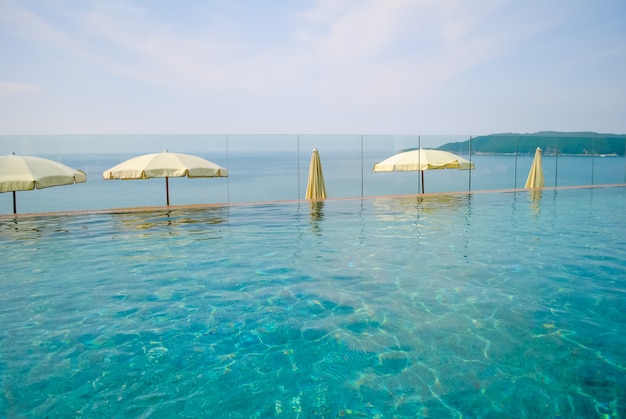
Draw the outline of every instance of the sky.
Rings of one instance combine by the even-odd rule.
[[[553,131],[590,131],[621,134],[626,132],[626,2],[622,0],[473,0],[276,0],[270,1],[238,0],[0,0],[0,142],[23,135],[149,134],[329,134],[484,135],[493,133]]]

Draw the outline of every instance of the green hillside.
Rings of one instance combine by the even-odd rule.
[[[574,155],[615,155],[624,156],[626,151],[626,135],[604,134],[589,132],[570,133],[560,132],[540,132],[531,134],[517,134],[513,133],[501,134],[494,134],[472,138],[471,148],[472,154],[512,154],[516,152],[520,154],[534,154],[536,148],[540,147],[545,155],[563,154]],[[470,148],[469,140],[461,142],[455,142],[445,144],[438,149],[466,155]]]

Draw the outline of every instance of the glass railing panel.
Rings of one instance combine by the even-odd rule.
[[[200,179],[174,178],[169,180],[170,202],[174,205],[261,202],[304,199],[312,149],[317,148],[321,156],[328,198],[416,194],[421,191],[420,172],[373,173],[373,165],[403,150],[414,148],[435,148],[448,143],[459,144],[456,150],[450,150],[475,163],[476,170],[433,170],[424,172],[425,193],[478,191],[523,188],[533,160],[535,147],[542,147],[545,187],[578,186],[626,183],[626,158],[623,151],[613,156],[615,148],[626,150],[626,141],[622,138],[539,137],[537,142],[520,148],[516,136],[506,135],[493,138],[499,148],[497,154],[486,153],[468,143],[469,135],[435,136],[407,135],[252,134],[226,134],[170,135],[151,135],[2,136],[2,154],[15,153],[50,158],[87,173],[89,181],[85,184],[17,193],[18,212],[39,212],[157,206],[165,205],[165,183],[162,178],[143,181],[106,181],[102,179],[102,172],[118,163],[141,154],[166,150],[197,155],[227,168],[230,175],[226,178]],[[12,193],[1,193],[0,198],[0,213],[12,213]],[[582,147],[588,155],[571,155]]]
[[[361,135],[330,135],[300,135],[298,139],[300,151],[299,160],[301,169],[298,177],[300,186],[298,199],[304,199],[307,186],[310,162],[313,149],[317,147],[322,165],[327,195],[330,198],[357,197],[361,196]]]

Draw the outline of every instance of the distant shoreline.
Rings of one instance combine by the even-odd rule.
[[[541,148],[544,155],[585,156],[624,156],[626,152],[626,135],[606,134],[601,134],[589,132],[574,133],[558,132],[541,132],[532,134],[494,134],[472,138],[461,142],[449,143],[442,145],[437,149],[461,154],[470,152],[474,155],[533,155],[537,148]]]
[[[606,154],[593,154],[589,153],[585,154],[559,153],[550,153],[542,152],[542,156],[558,156],[581,157],[624,157],[616,153]],[[507,153],[485,152],[473,152],[472,155],[489,156],[516,156],[514,155],[531,156],[535,153]],[[462,155],[462,153],[457,153]]]

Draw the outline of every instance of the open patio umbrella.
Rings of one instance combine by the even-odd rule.
[[[528,177],[525,186],[526,189],[543,188],[544,186],[544,178],[542,166],[542,150],[538,147],[536,150],[535,154]]]
[[[82,171],[73,169],[56,161],[38,157],[28,156],[20,156],[13,154],[5,156],[0,156],[0,193],[5,192],[13,192],[13,212],[16,213],[16,191],[23,191],[86,182],[86,174]]]
[[[178,153],[171,153],[166,150],[161,153],[148,154],[135,157],[125,161],[103,172],[103,179],[108,180],[118,179],[125,180],[160,178],[165,178],[166,182],[166,201],[168,206],[170,205],[169,194],[169,177],[209,178],[214,177],[224,177],[228,176],[228,170],[212,162],[196,156]]]
[[[307,187],[305,195],[305,199],[309,200],[312,199],[324,199],[327,197],[321,162],[317,148],[315,148],[312,153],[310,163]]]
[[[418,149],[400,152],[374,165],[373,172],[380,172],[405,171],[421,171],[422,192],[424,192],[424,171],[428,170],[451,169],[467,170],[476,168],[473,163],[455,154],[445,151],[444,150]]]

